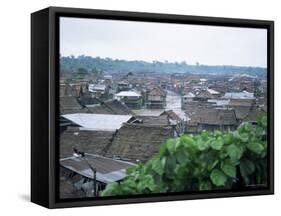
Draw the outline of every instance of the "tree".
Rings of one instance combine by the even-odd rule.
[[[160,148],[158,153],[150,160],[143,164],[131,167],[127,170],[128,176],[119,183],[115,182],[107,185],[106,189],[102,192],[102,196],[141,194],[172,192],[195,191],[202,191],[216,189],[226,189],[246,187],[255,184],[267,185],[267,141],[266,137],[267,125],[267,118],[265,114],[259,117],[257,125],[245,124],[241,126],[236,130],[226,132],[216,131],[212,133],[205,131],[198,135],[193,136],[189,135],[184,135],[179,138],[173,139],[168,139]]]
[[[80,67],[82,68],[78,68],[77,73],[78,75],[83,76],[87,75],[88,73],[87,69]]]

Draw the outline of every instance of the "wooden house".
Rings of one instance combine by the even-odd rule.
[[[140,162],[149,160],[151,157],[159,151],[160,144],[162,143],[167,139],[173,137],[173,130],[171,126],[156,125],[140,124],[124,123],[122,127],[119,129],[114,138],[112,144],[109,148],[106,154],[107,157],[113,157],[134,162]]]
[[[206,108],[204,109],[199,109],[189,118],[191,118],[187,125],[187,132],[191,132],[188,128],[192,128],[192,132],[200,132],[200,131],[205,130],[213,131],[216,130],[233,130],[237,128],[238,124],[237,117],[236,119],[235,111],[232,109],[222,109]]]
[[[201,90],[195,95],[194,100],[195,101],[208,101],[209,99],[213,99],[215,98],[213,94],[208,91],[207,89],[203,89]]]
[[[166,105],[166,92],[160,88],[158,87],[154,87],[146,93],[146,97],[145,104],[146,107],[152,109],[163,109]]]
[[[116,94],[115,93],[115,98],[120,101],[127,105],[129,108],[134,109],[140,109],[142,105],[142,95],[134,91],[122,91]]]
[[[126,169],[132,166],[136,165],[130,162],[122,161],[97,155],[86,153],[83,158],[78,158],[74,156],[69,157],[60,159],[60,191],[66,191],[65,187],[69,187],[68,183],[73,186],[71,191],[76,192],[71,194],[72,196],[66,198],[79,198],[81,193],[85,197],[96,197],[100,196],[101,191],[105,188],[107,184],[120,181],[127,176]]]
[[[84,113],[88,112],[87,108],[84,107],[80,105],[76,97],[70,96],[64,96],[66,97],[61,97],[59,98],[60,108],[60,114],[78,113]]]

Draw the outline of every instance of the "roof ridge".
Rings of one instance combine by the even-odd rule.
[[[127,123],[123,123],[123,126],[127,126],[138,127],[155,128],[170,129],[172,128],[172,126],[167,124],[168,125],[161,125],[157,124],[159,125],[155,124],[157,125],[145,124],[141,124]],[[122,127],[119,129],[120,130]]]

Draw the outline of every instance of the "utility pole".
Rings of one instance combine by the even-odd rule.
[[[73,151],[74,151],[73,156],[77,158],[79,158],[84,161],[85,161],[88,166],[92,172],[93,174],[93,191],[94,191],[93,193],[94,197],[98,196],[97,187],[96,188],[97,183],[96,176],[96,168],[91,165],[85,156],[87,155],[83,152],[78,151],[74,146]]]
[[[85,157],[82,157],[87,164],[90,168],[93,174],[93,186],[94,194],[95,198],[97,195],[96,180],[96,169],[97,168],[93,167],[92,166]]]

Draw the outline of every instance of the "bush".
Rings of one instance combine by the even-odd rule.
[[[158,153],[151,159],[145,163],[132,167],[127,170],[128,176],[118,183],[116,182],[109,184],[102,193],[102,196],[129,195],[136,194],[162,193],[169,192],[198,191],[217,189],[240,189],[255,184],[267,184],[267,140],[266,136],[267,124],[267,117],[264,115],[259,117],[257,125],[247,124],[241,125],[237,130],[225,132],[217,131],[212,133],[205,131],[198,135],[184,135],[175,139],[169,139],[161,145]]]

